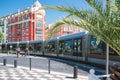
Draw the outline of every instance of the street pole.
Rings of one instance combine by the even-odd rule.
[[[57,50],[56,48],[57,52],[56,50],[57,54],[57,58],[59,55],[59,37],[57,37]]]
[[[108,79],[109,69],[109,44],[107,44],[107,45],[106,49],[107,47],[106,55],[106,73]]]

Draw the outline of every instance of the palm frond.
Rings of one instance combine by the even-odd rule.
[[[93,35],[94,35],[98,38],[101,38],[105,43],[109,44],[112,49],[114,49],[120,56],[120,35],[119,37],[120,29],[120,10],[118,10],[118,11],[114,13],[110,12],[110,8],[109,6],[110,0],[107,0],[106,5],[107,6],[103,8],[103,6],[102,2],[99,1],[101,0],[85,0],[89,3],[87,4],[90,4],[93,9],[94,10],[81,10],[74,7],[55,6],[46,6],[41,8],[44,9],[53,9],[69,13],[70,17],[66,17],[61,19],[62,20],[57,21],[52,25],[52,29],[50,31],[50,35],[52,35],[65,24],[72,25],[83,28],[84,29],[88,31]],[[118,6],[119,0],[116,0],[117,2],[118,7],[117,5],[118,9],[119,8],[119,4]],[[77,19],[78,17],[79,19],[79,20]]]

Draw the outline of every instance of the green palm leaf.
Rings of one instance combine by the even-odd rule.
[[[119,37],[120,29],[120,17],[119,8],[118,10],[118,11],[113,13],[111,10],[110,6],[108,5],[105,7],[104,8],[102,2],[99,1],[101,0],[86,0],[88,3],[93,9],[87,10],[83,10],[83,9],[81,10],[74,7],[55,6],[45,6],[41,9],[46,9],[48,8],[57,10],[69,13],[69,17],[66,17],[57,21],[52,25],[52,29],[50,31],[50,36],[53,35],[61,26],[67,24],[72,25],[83,28],[84,29],[90,32],[90,34],[94,35],[98,38],[99,38],[105,42],[106,44],[110,44],[108,45],[113,49],[120,55],[120,35]],[[119,0],[117,0],[116,2],[118,5]],[[119,7],[120,6],[116,6],[118,9]],[[110,3],[109,0],[108,1],[107,3]]]

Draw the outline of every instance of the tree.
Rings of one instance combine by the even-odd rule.
[[[3,34],[1,30],[0,31],[0,40],[4,39],[3,38]]]
[[[110,47],[118,53],[119,56],[120,54],[120,35],[119,37],[120,29],[120,4],[119,6],[120,0],[116,0],[115,2],[115,6],[117,9],[117,11],[116,12],[110,11],[113,9],[110,6],[110,1],[108,0],[106,1],[107,5],[105,6],[104,6],[102,1],[100,0],[86,0],[86,2],[93,8],[88,10],[82,9],[78,9],[74,7],[55,6],[45,6],[41,9],[46,9],[48,8],[57,10],[69,13],[69,15],[64,18],[63,18],[58,21],[56,21],[53,25],[52,23],[52,27],[50,31],[50,36],[54,34],[58,29],[60,29],[61,26],[67,24],[72,25],[83,28],[84,29],[88,31],[89,31],[89,33],[95,36],[98,40],[100,39],[110,46]]]

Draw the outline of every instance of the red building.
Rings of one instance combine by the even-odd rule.
[[[85,33],[85,30],[81,29],[83,28],[72,26],[74,25],[65,25],[59,29],[53,36],[54,37],[56,37],[70,34],[79,32],[83,32],[84,31]],[[51,26],[49,24],[49,27],[48,32]]]
[[[20,10],[16,13],[12,14],[7,17],[8,22],[7,26],[8,24],[7,28],[8,26],[8,41],[10,42],[25,41],[36,40],[40,40],[41,38],[41,40],[45,39],[45,26],[46,28],[45,12],[44,10],[40,10],[38,9],[42,6],[41,5],[38,0],[34,3],[33,7],[25,9],[25,10],[20,11]]]

